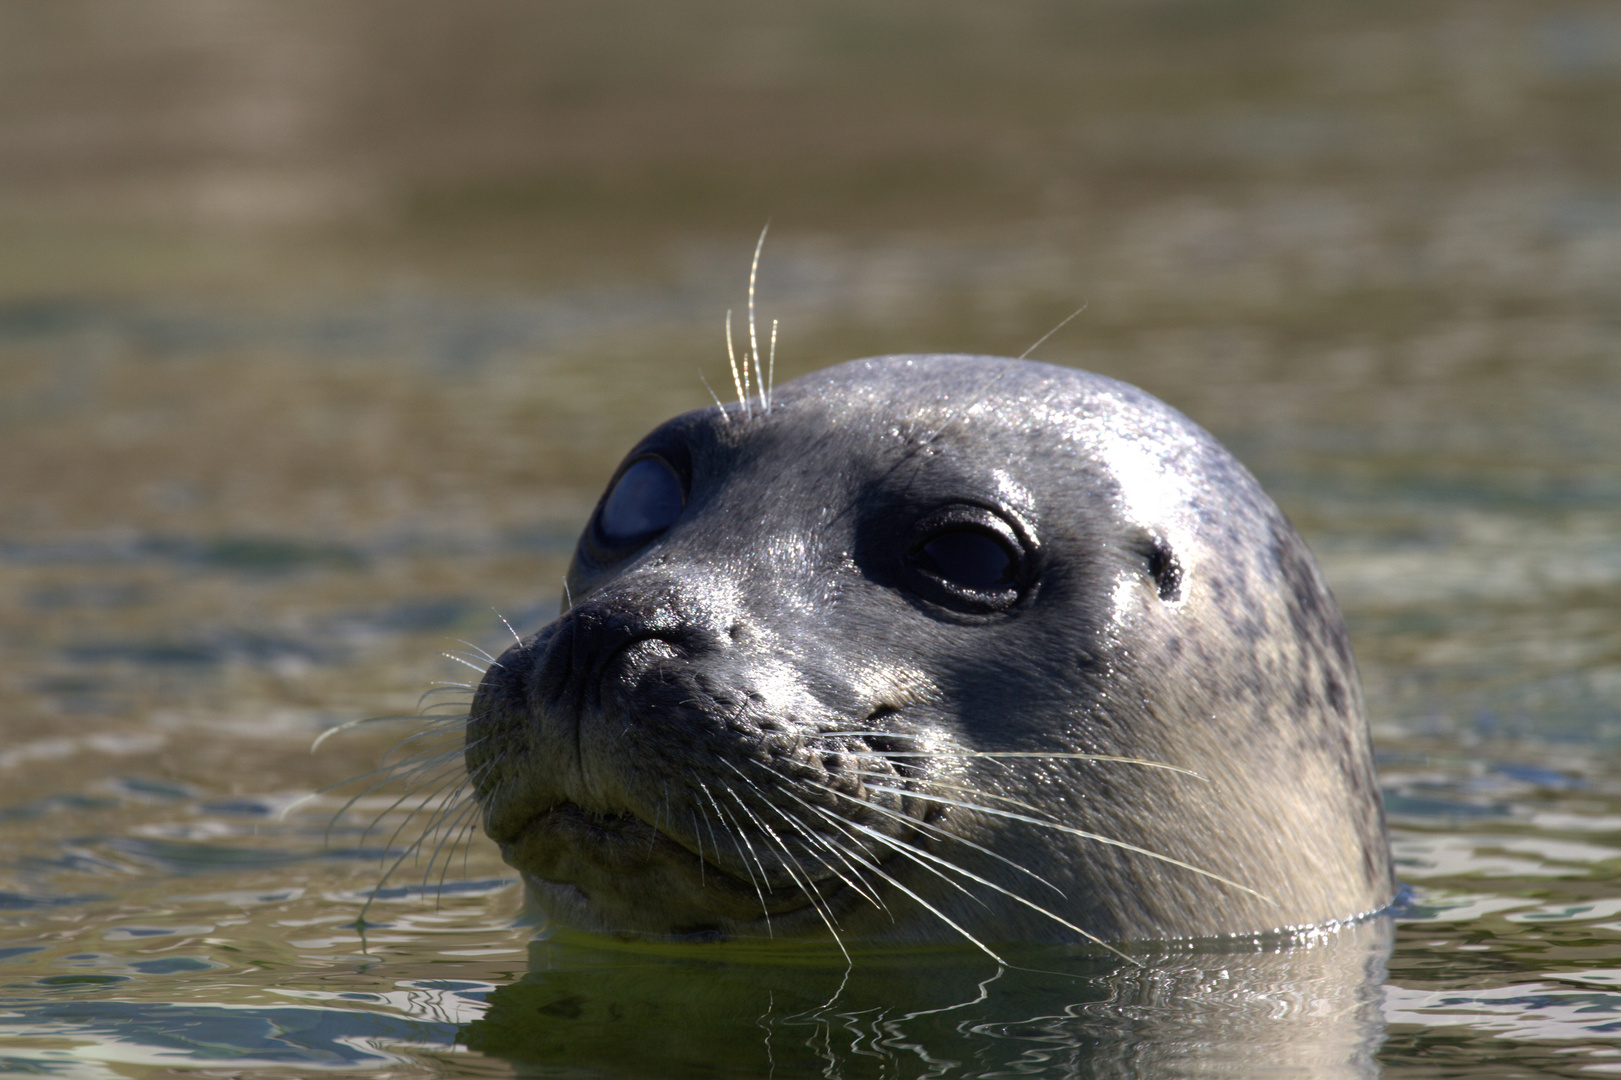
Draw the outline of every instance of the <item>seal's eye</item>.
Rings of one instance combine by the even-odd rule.
[[[670,465],[660,457],[646,456],[633,461],[621,474],[603,502],[597,521],[599,536],[609,547],[621,547],[648,539],[672,526],[683,510],[685,496],[682,482]]]
[[[979,615],[1010,610],[1028,595],[1038,575],[1038,551],[1027,530],[1011,519],[982,506],[960,503],[939,508],[914,521],[901,551],[899,583],[910,592],[941,607],[962,613]]]
[[[947,583],[965,589],[981,592],[999,591],[1011,587],[1016,564],[1014,556],[999,539],[977,530],[953,529],[937,534],[922,545],[916,556],[921,567],[933,573]]]

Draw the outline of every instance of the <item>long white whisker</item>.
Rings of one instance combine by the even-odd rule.
[[[725,329],[728,357],[733,383],[746,417],[752,418],[752,412],[746,394],[744,381],[740,376],[734,350],[732,330],[732,312],[729,308],[726,313]]]
[[[401,714],[360,718],[337,724],[320,732],[312,742],[310,749],[312,756],[329,737],[361,726],[388,721],[419,721],[419,716]]]
[[[496,663],[496,658],[487,651],[474,643],[461,639],[452,639],[459,643],[467,646],[476,655],[492,665]]]
[[[1253,896],[1275,906],[1279,903],[1269,896],[1224,876],[1164,854],[1121,841],[1052,821],[1014,812],[916,791],[879,785],[868,785],[872,790],[916,797],[921,799],[972,811],[1023,822],[1065,833],[1102,844],[1144,855],[1153,859],[1188,870]]]
[[[1092,933],[1049,910],[1010,890],[920,847],[914,847],[859,822],[842,818],[822,808],[809,807],[828,821],[843,829],[857,831],[893,850],[900,856],[909,858],[939,878],[977,901],[967,890],[934,867],[942,867],[1004,895],[1082,936],[1086,940],[1107,950],[1140,967],[1141,963]],[[864,807],[873,805],[849,796],[844,796]]]
[[[835,923],[813,884],[807,877],[801,877],[802,868],[796,866],[797,860],[788,846],[760,817],[753,812],[733,789],[726,787],[725,792],[780,850],[783,856],[782,863],[784,870],[804,894],[811,905],[828,929],[836,945],[844,956],[847,963],[851,962]]]
[[[834,827],[845,833],[848,838],[854,841],[856,837],[850,836],[848,830],[853,829],[870,832],[876,832],[860,826],[855,822],[843,818],[825,808],[808,806],[809,810],[822,818]],[[985,907],[984,901],[974,895],[961,884],[946,877],[937,871],[932,871],[947,884],[980,905]],[[899,842],[890,838],[885,841],[886,846],[895,847]],[[846,796],[864,807],[870,805],[852,797]]]
[[[829,852],[841,861],[855,878],[847,877],[823,858],[821,863],[845,884],[887,913],[887,908],[880,896],[861,880],[858,872],[849,865],[842,850],[776,805],[765,799],[765,805],[794,828],[809,842]],[[790,788],[794,781],[779,771],[768,766],[762,766],[765,770],[783,781],[784,786],[778,792],[812,813],[818,812],[817,808],[796,796]],[[726,761],[726,765],[752,784],[732,762]]]
[[[774,366],[775,352],[778,333],[778,319],[773,319],[769,350],[769,357],[766,381],[766,407],[769,412],[774,391]]]
[[[862,807],[892,818],[940,839],[956,843],[981,853],[1004,864],[1052,890],[1061,897],[1065,895],[1062,889],[1030,869],[974,841],[955,835],[928,822],[880,805],[861,800],[830,786],[812,781],[804,781],[809,786],[813,786],[849,801],[855,802]]]
[[[452,844],[459,842],[457,838],[471,831],[473,825],[466,823],[469,815],[478,809],[477,799],[469,799],[462,803],[454,818],[447,818],[440,827],[444,829],[443,837],[430,855],[424,880],[424,889],[426,889],[426,879],[447,843]],[[436,894],[436,903],[441,900],[446,876],[453,861],[453,850],[450,857],[446,858],[441,871]]]
[[[855,758],[890,759],[994,759],[1070,760],[1135,765],[1177,773],[1208,783],[1208,778],[1199,773],[1187,768],[1153,760],[1119,756],[1078,753],[1029,751],[994,751],[941,749],[926,751],[886,751],[840,750],[839,752]],[[884,733],[839,733],[834,734],[860,734],[875,735]]]
[[[333,787],[339,787],[374,777],[381,777],[377,781],[346,800],[330,818],[323,835],[323,842],[329,844],[331,840],[331,830],[348,812],[355,804],[368,795],[399,780],[402,774],[401,769],[410,762],[401,763],[372,770],[357,777],[352,777]],[[411,794],[409,788],[393,805],[382,812],[386,814]],[[376,823],[377,817],[362,833],[358,842],[362,843]],[[329,787],[309,797],[313,798],[334,789]],[[413,763],[409,775],[421,771]]]
[[[915,860],[922,859],[938,865],[998,892],[1065,927],[1079,934],[1092,943],[1098,945],[1140,967],[1141,963],[1109,944],[1099,937],[1045,908],[990,880],[965,869],[924,849],[903,844],[867,826],[851,821],[848,826],[872,837],[875,841],[885,844],[904,856]]]
[[[464,774],[454,774],[443,778],[443,782],[420,799],[416,806],[408,811],[405,817],[384,844],[385,850],[392,848],[409,823],[443,792],[450,789],[445,798],[453,797],[458,789],[467,782]],[[414,793],[408,792],[393,804],[385,814],[396,808]],[[419,850],[423,837],[419,836],[418,840],[406,849],[409,851]],[[366,833],[362,833],[363,842]]]
[[[450,652],[441,652],[441,655],[448,659],[461,663],[478,672],[482,676],[486,669],[483,667],[464,658],[458,654]]]
[[[1027,358],[1040,346],[1071,321],[1085,311],[1089,305],[1089,301],[1084,303],[1073,312],[1062,320],[1021,354],[1018,359],[1022,360]]]
[[[348,799],[330,819],[325,834],[325,842],[330,843],[331,829],[359,800],[372,792],[404,778],[408,789],[387,808],[373,818],[372,822],[362,831],[357,843],[362,844],[381,819],[411,797],[420,786],[437,782],[438,777],[422,782],[422,776],[447,766],[453,758],[453,751],[445,751],[418,762],[414,761],[403,762],[391,767],[374,770],[354,780],[374,776],[381,776],[380,780]],[[495,765],[493,760],[482,767],[486,770]],[[475,783],[478,777],[467,777]]]
[[[748,292],[748,318],[751,356],[759,389],[762,408],[769,410],[766,394],[765,381],[760,369],[760,355],[758,347],[756,331],[755,306],[756,279],[764,240],[769,229],[769,220],[760,234],[751,265]]]
[[[513,637],[518,644],[522,645],[522,639],[510,622],[501,612],[492,605],[491,609]]]
[[[971,933],[932,904],[884,870],[881,865],[856,850],[847,853],[849,857],[865,867],[868,871],[909,897],[999,964],[1006,964],[1004,960]],[[812,807],[826,819],[839,825],[851,825],[831,813]],[[937,876],[972,898],[972,894],[957,883],[937,872]],[[844,797],[863,806],[872,805],[846,795]]]
[[[730,419],[721,401],[702,373],[700,371],[699,376],[701,382],[710,395],[716,406],[719,415],[722,421],[729,424]]]
[[[389,866],[372,889],[358,916],[358,924],[364,928],[367,913],[380,892],[387,882],[409,856],[420,853],[421,845],[427,834],[425,832],[416,842],[406,848]],[[394,840],[420,809],[451,784],[448,782],[424,798],[417,808],[412,810],[384,846],[385,850],[393,845]],[[471,782],[470,778],[465,778],[453,787],[452,796],[464,785]],[[381,814],[362,834],[362,843],[365,836],[381,817]],[[403,798],[392,804],[397,807]],[[431,875],[431,861],[428,870]],[[426,890],[426,881],[423,888]]]
[[[753,846],[742,833],[737,824],[721,806],[707,786],[694,776],[694,781],[716,811],[718,817],[725,823],[730,822],[733,842],[743,866],[756,890],[767,930],[768,937],[772,936],[772,930],[769,910],[761,883],[750,864],[751,858],[757,866],[758,860],[753,851]],[[764,867],[759,865],[760,873],[764,875]]]
[[[854,852],[850,856],[863,865],[868,870],[905,895],[909,897],[963,937],[968,942],[1000,964],[1007,964],[1003,959],[966,929],[886,871],[878,863]]]
[[[930,788],[956,791],[983,798],[987,798],[1040,815],[1047,815],[1047,819],[1057,824],[1056,820],[1042,808],[1023,801],[970,786],[951,783],[931,778],[927,782]],[[857,775],[882,782],[893,781],[895,774],[873,770],[856,769],[851,771]]]

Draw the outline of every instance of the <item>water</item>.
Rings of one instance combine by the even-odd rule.
[[[429,5],[370,22],[247,3],[202,10],[158,3],[137,26],[109,6],[7,8],[0,166],[0,1071],[66,1076],[823,1075],[1594,1076],[1621,1066],[1621,199],[1613,120],[1621,95],[1621,26],[1605,6],[1534,4],[1449,8],[1154,4],[1002,9],[829,7],[819,16],[698,3],[676,23],[634,5],[595,5],[545,24],[515,8],[447,22]],[[509,871],[482,837],[394,871],[359,923],[365,900],[415,833],[386,792],[309,795],[369,771],[414,725],[401,720],[314,738],[355,717],[415,713],[432,684],[477,678],[457,659],[551,618],[574,535],[618,456],[650,426],[723,387],[722,315],[741,304],[755,229],[769,215],[762,312],[782,319],[781,378],[855,356],[924,348],[1017,354],[1084,301],[1088,309],[1037,354],[1141,384],[1212,429],[1261,477],[1315,549],[1346,613],[1365,684],[1406,900],[1391,917],[1303,940],[1138,948],[1134,963],[1083,951],[1012,952],[1005,970],[970,948],[858,953],[853,968],[817,949],[648,946],[536,932]]]

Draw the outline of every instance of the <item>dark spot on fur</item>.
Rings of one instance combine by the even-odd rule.
[[[1344,685],[1337,676],[1330,672],[1325,678],[1325,690],[1328,701],[1336,713],[1344,713],[1347,706],[1347,696]]]

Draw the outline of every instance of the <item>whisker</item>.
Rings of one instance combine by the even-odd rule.
[[[465,665],[474,670],[480,673],[481,677],[486,672],[486,668],[464,658],[458,654],[446,651],[439,654],[446,658]]]
[[[470,684],[445,681],[430,684],[430,688],[422,692],[417,700],[418,713],[419,717],[424,709],[424,703],[433,697],[449,694],[463,694],[471,692],[472,688]],[[458,703],[435,702],[432,707],[440,708]],[[463,719],[465,719],[465,702],[463,702]]]
[[[769,350],[769,357],[766,381],[766,408],[769,413],[774,389],[774,366],[775,352],[778,333],[778,320],[773,318]]]
[[[930,778],[927,782],[931,788],[957,791],[976,796],[995,800],[1037,814],[1047,816],[1047,820],[1058,823],[1047,811],[1042,808],[1020,800],[966,785],[961,785]],[[859,769],[851,771],[856,775],[881,781],[891,781],[895,778],[893,773]]]
[[[912,796],[931,801],[1051,829],[1110,846],[1144,855],[1159,861],[1182,868],[1216,881],[1277,906],[1276,900],[1247,886],[1221,875],[1175,858],[1123,841],[1114,839],[1049,820],[1045,821],[1028,815],[929,794],[925,792],[875,785],[868,785],[872,790]]]
[[[864,831],[874,831],[841,817],[826,808],[811,807],[812,812],[817,814],[830,824],[842,831],[853,829]],[[947,877],[943,873],[926,867],[937,877],[966,897],[983,907],[989,907],[982,899],[976,896],[961,884]],[[886,842],[886,846],[894,847],[898,842],[891,838]],[[859,842],[856,837],[849,835],[849,839]]]
[[[706,862],[703,850],[702,832],[696,809],[689,809],[689,815],[692,820],[694,841],[698,848],[697,855],[700,873],[700,888],[705,887],[705,878]]]
[[[738,827],[716,800],[713,794],[703,782],[694,777],[694,781],[716,811],[718,817],[730,822],[733,842],[743,866],[756,890],[769,937],[773,935],[769,911],[759,879],[755,877],[754,870],[749,864],[752,858],[764,876],[764,869],[754,854],[752,845]]]
[[[887,872],[877,863],[858,853],[851,853],[851,857],[861,863],[871,872],[902,893],[909,897],[997,963],[1007,965],[1003,959],[966,929],[953,920],[942,911]]]
[[[1077,933],[1090,942],[1103,948],[1140,967],[1141,963],[1092,933],[1049,910],[1010,890],[926,850],[906,845],[858,822],[848,822],[848,826],[870,836],[876,841],[892,848],[899,854],[915,860],[927,860],[991,889]]]
[[[384,844],[385,850],[393,847],[398,838],[413,818],[424,811],[428,804],[448,788],[462,785],[467,782],[464,774],[454,774],[448,777],[441,774],[426,782],[430,784],[443,781],[429,793],[422,797],[415,807],[409,810],[404,818]],[[362,843],[376,823],[414,795],[416,791],[409,791],[397,800],[362,833]],[[423,838],[419,836],[417,842],[406,850],[413,850],[421,844]]]
[[[1026,359],[1039,347],[1071,321],[1085,311],[1089,305],[1089,301],[1081,303],[1082,305],[1062,320],[1021,354],[1017,359],[1022,360]]]
[[[361,726],[388,721],[418,721],[420,717],[413,715],[398,714],[359,718],[334,725],[319,733],[312,742],[310,749],[312,755],[329,738],[335,735]]]
[[[465,728],[469,718],[471,701],[467,695],[467,689],[448,684],[441,687],[425,691],[421,698],[425,701],[416,718],[424,723],[424,730],[449,731],[452,727]],[[455,715],[446,715],[445,710],[454,708],[460,709]]]
[[[382,777],[378,781],[349,798],[330,818],[324,834],[324,842],[330,843],[332,827],[361,799],[401,778],[400,770],[404,765],[413,764],[408,761],[375,769],[351,778],[312,794],[309,798],[314,798],[338,788],[374,777]],[[370,826],[362,833],[361,842],[370,830]],[[409,790],[400,799],[409,797]]]
[[[739,375],[738,366],[736,360],[732,332],[732,312],[729,308],[726,313],[725,327],[728,357],[732,378],[746,417],[752,418],[752,412],[746,394],[743,380]]]
[[[920,847],[914,847],[861,823],[843,818],[823,808],[809,806],[810,810],[841,829],[854,830],[895,851],[897,855],[909,858],[939,878],[982,904],[982,900],[948,877],[936,865],[1000,893],[1082,936],[1086,940],[1107,950],[1140,967],[1141,963],[1092,933],[1010,890]],[[845,794],[846,799],[868,808],[874,805]],[[904,819],[905,815],[889,813]],[[899,884],[889,877],[891,884]]]
[[[842,851],[825,838],[769,800],[764,800],[766,806],[791,825],[809,842],[825,849],[845,863],[846,868],[856,876],[854,880],[841,873],[824,859],[819,859],[826,868],[848,886],[882,910],[889,911],[880,896],[862,881],[858,872],[848,864]],[[765,770],[783,781],[783,786],[778,789],[780,793],[811,812],[816,812],[816,808],[796,796],[791,789],[794,781],[781,772],[766,765],[761,765]],[[724,763],[747,782],[752,783],[730,760]]]
[[[719,415],[724,422],[729,424],[730,419],[723,404],[702,373],[700,371],[699,376],[701,382],[709,393],[715,404]]]
[[[471,830],[472,824],[465,819],[479,807],[476,799],[468,799],[460,802],[455,817],[444,821],[439,825],[432,826],[424,834],[424,838],[432,833],[436,827],[444,830],[442,838],[430,854],[424,879],[424,890],[427,886],[427,875],[431,874],[433,867],[446,845],[460,842],[458,837],[465,835]],[[441,900],[446,877],[453,859],[453,855],[444,861],[439,880],[436,895],[436,904]],[[457,798],[461,799],[465,789],[457,791]]]
[[[406,859],[415,854],[420,854],[421,844],[428,834],[426,832],[396,857],[373,887],[357,918],[360,925],[364,926],[370,908],[380,892]],[[385,850],[393,845],[395,839],[412,818],[438,794],[451,784],[448,780],[445,785],[428,794],[418,806],[409,813],[384,846]],[[465,777],[454,786],[450,794],[453,797],[462,788],[472,781]],[[365,836],[382,816],[381,814],[362,834],[362,843]],[[389,812],[402,801],[403,797],[392,805]],[[432,863],[430,860],[428,873],[431,874]],[[423,888],[426,890],[426,877]]]
[[[834,921],[814,885],[806,878],[801,877],[801,868],[797,868],[797,860],[791,850],[779,836],[750,809],[734,789],[728,788],[724,790],[742,810],[766,835],[776,846],[783,856],[782,867],[804,895],[827,927],[836,945],[844,956],[847,963],[851,962]]]
[[[1002,863],[1030,877],[1063,897],[1063,890],[1034,871],[976,842],[949,832],[928,822],[878,804],[861,800],[830,786],[812,781],[803,781],[809,786],[813,786],[847,800],[855,802],[865,808],[907,824],[934,837],[968,847]]]
[[[904,758],[909,759],[985,759],[1002,760],[1023,759],[1046,760],[1068,760],[1136,765],[1168,771],[1210,783],[1208,778],[1188,768],[1154,760],[1121,756],[1064,752],[955,750],[943,748],[929,751],[888,751],[840,750],[839,752],[857,758],[864,757],[882,759]],[[888,735],[893,738],[893,733],[871,732],[838,732],[823,734],[846,735]]]
[[[473,651],[473,653],[494,666],[499,666],[496,662],[496,657],[474,643],[461,639],[452,639],[466,646]]]
[[[880,864],[864,855],[858,850],[846,853],[852,858],[888,884],[909,897],[999,964],[1006,964],[1004,960],[966,929],[953,920],[942,911],[884,870]],[[818,814],[837,827],[852,826],[856,823],[847,822],[828,811],[812,806],[806,806],[814,813]],[[958,883],[936,871],[937,876],[972,899],[977,899]],[[847,795],[843,796],[864,806],[871,805]]]
[[[445,751],[419,763],[408,761],[386,769],[375,770],[360,777],[381,775],[381,779],[351,798],[334,814],[327,827],[326,841],[330,842],[331,829],[359,800],[372,792],[404,778],[407,785],[406,791],[387,808],[374,817],[372,822],[363,831],[357,843],[363,844],[365,839],[380,820],[406,800],[420,787],[437,781],[438,777],[422,782],[423,776],[445,768],[450,763],[452,751]],[[485,770],[493,766],[493,761],[481,767]],[[468,776],[469,781],[476,782],[476,777]],[[411,767],[402,771],[407,764]]]
[[[756,380],[759,389],[762,408],[768,411],[769,405],[766,396],[765,381],[760,369],[760,356],[756,333],[755,304],[756,279],[763,245],[770,224],[768,220],[760,235],[751,265],[748,290],[748,319],[751,357],[753,362]]]
[[[522,645],[522,639],[510,622],[501,612],[492,605],[491,609],[514,638],[516,643]]]

